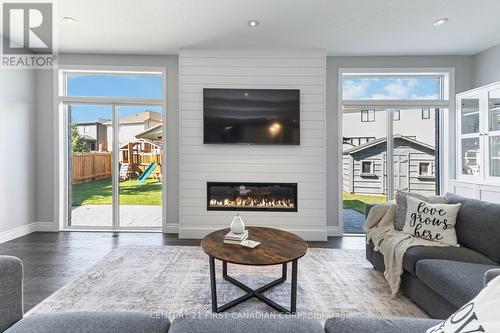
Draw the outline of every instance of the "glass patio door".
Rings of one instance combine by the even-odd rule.
[[[65,107],[67,113],[68,147],[68,227],[76,228],[109,229],[141,229],[162,228],[162,183],[163,179],[162,166],[163,157],[162,144],[162,117],[161,107],[156,106],[98,105],[80,105],[72,104]]]
[[[162,224],[162,202],[163,162],[161,108],[154,106],[119,106],[117,116],[119,124],[117,139],[118,143],[118,198],[119,212],[118,227],[123,228],[160,228]]]
[[[68,157],[67,161],[68,167],[68,226],[82,228],[109,228],[113,227],[113,152],[113,146],[107,144],[108,138],[113,136],[113,128],[112,123],[113,107],[109,105],[78,105],[72,104],[66,106],[67,132],[68,132],[67,147]]]

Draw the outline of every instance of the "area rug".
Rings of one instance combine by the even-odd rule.
[[[117,249],[99,261],[79,277],[53,294],[31,310],[28,314],[76,311],[133,311],[154,313],[173,318],[180,315],[195,313],[209,313],[211,309],[211,302],[208,258],[199,247],[175,246],[163,247],[129,247]],[[355,314],[360,315],[427,317],[424,312],[404,296],[391,297],[389,288],[382,274],[374,270],[370,263],[366,261],[364,251],[312,248],[298,263],[298,292],[297,311],[308,316],[331,317]],[[251,287],[261,286],[280,276],[281,266],[261,267],[252,267],[228,264],[228,273]],[[221,262],[217,262],[217,282],[219,305],[245,294],[241,289],[221,279]],[[290,280],[265,292],[266,296],[287,307],[290,303]],[[270,313],[275,311],[257,299],[251,299],[229,310],[229,312],[241,312]]]

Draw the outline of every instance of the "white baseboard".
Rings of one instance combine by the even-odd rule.
[[[59,230],[59,229],[54,222],[35,222],[35,231],[40,232],[58,232]]]
[[[183,227],[179,226],[178,230],[179,234],[179,239],[200,239],[204,237],[211,232],[212,232],[220,228],[203,228]],[[287,229],[287,231],[291,232],[300,236],[308,241],[327,241],[327,231],[319,229]]]
[[[163,228],[163,233],[172,233],[177,234],[179,231],[179,224],[177,223],[166,223]]]
[[[0,243],[8,242],[9,241],[29,234],[37,231],[44,232],[56,232],[59,230],[55,226],[55,224],[51,222],[34,222],[29,224],[11,229],[0,233]]]
[[[2,243],[7,242],[16,238],[24,236],[29,234],[35,231],[36,227],[35,223],[31,223],[26,225],[18,227],[2,232],[0,232],[0,243]]]
[[[343,234],[341,228],[338,226],[327,226],[327,236],[330,237],[335,237],[342,236]]]

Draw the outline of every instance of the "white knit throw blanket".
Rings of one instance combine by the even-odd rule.
[[[390,286],[393,298],[399,290],[403,268],[403,256],[410,247],[417,246],[448,246],[443,244],[420,238],[395,230],[394,225],[394,219],[396,208],[396,203],[387,203],[374,206],[370,210],[365,222],[364,229],[367,233],[367,244],[371,239],[374,244],[374,250],[383,253],[385,268],[384,275]]]

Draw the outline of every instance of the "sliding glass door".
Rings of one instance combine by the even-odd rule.
[[[61,98],[61,110],[63,114],[63,143],[65,147],[67,218],[64,226],[72,229],[137,230],[161,229],[163,218],[163,207],[162,203],[164,178],[163,129],[164,108],[162,74],[148,73],[119,73],[115,74],[81,73],[62,73],[62,80],[65,84]]]
[[[343,208],[344,233],[363,233],[364,214],[366,203],[382,203],[393,199],[397,191],[404,191],[429,195],[439,193],[439,109],[420,107],[402,108],[344,108],[343,115],[343,145],[342,168]],[[362,114],[369,114],[365,118]]]
[[[162,183],[163,179],[162,166],[163,151],[162,146],[162,134],[161,107],[151,106],[120,106],[118,110],[119,132],[118,138],[119,142],[119,180],[118,184],[119,206],[119,226],[124,228],[145,227],[162,227]],[[143,117],[148,123],[147,128],[137,127],[137,121],[143,121]]]
[[[68,225],[76,227],[113,227],[112,216],[113,212],[112,199],[112,190],[113,162],[112,145],[108,145],[107,136],[113,136],[112,118],[113,108],[109,105],[79,105],[71,104],[66,106],[68,136],[67,141],[68,160],[69,218]]]

